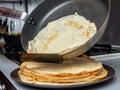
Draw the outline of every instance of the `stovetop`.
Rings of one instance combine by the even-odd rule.
[[[95,44],[92,48],[85,53],[86,54],[89,56],[99,55],[110,54],[115,53],[119,53],[120,51],[120,46],[107,44]]]
[[[120,46],[105,44],[95,44],[91,49],[84,53],[85,54],[89,56],[103,55],[106,54],[119,53],[120,51]],[[23,49],[22,50],[22,46],[18,45],[20,46],[17,46],[5,45],[5,50],[1,53],[3,54],[8,58],[12,60],[16,60],[16,61],[20,62],[20,56],[21,54],[25,53]]]
[[[2,72],[1,70],[0,72],[0,90],[17,90],[13,85]]]
[[[116,73],[114,77],[114,78],[111,79],[105,82],[98,84],[86,87],[80,88],[74,88],[77,90],[112,90],[116,89],[114,90],[119,90],[120,86],[119,83],[120,85],[120,77],[119,79],[120,73],[120,69],[119,71],[120,67],[120,53],[114,53],[116,54],[111,54],[91,56],[91,58],[96,59],[94,60],[100,61],[104,64],[110,66],[115,69]],[[0,63],[1,61],[0,65],[0,69],[11,83],[15,86],[17,90],[45,90],[41,88],[30,87],[30,86],[20,84],[16,82],[10,77],[10,73],[15,69],[19,67],[19,65],[8,59],[1,55],[0,56]],[[9,90],[13,90],[15,89],[11,89]],[[71,89],[69,90],[73,90],[75,89]]]

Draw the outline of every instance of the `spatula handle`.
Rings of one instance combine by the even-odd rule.
[[[62,56],[61,56],[57,54],[51,54],[53,55],[49,54],[32,54],[28,53],[30,54],[22,54],[21,57],[22,62],[27,61],[33,61],[38,62],[51,63],[62,63],[63,59]]]

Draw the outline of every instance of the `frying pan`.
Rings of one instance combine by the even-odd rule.
[[[84,44],[78,47],[78,48],[67,53],[62,55],[56,54],[49,54],[51,53],[45,54],[39,54],[40,56],[40,58],[48,58],[46,59],[52,58],[61,60],[65,59],[70,59],[78,56],[81,55],[93,46],[100,38],[103,34],[105,30],[109,19],[110,7],[110,0],[43,0],[32,12],[29,16],[24,12],[19,11],[10,9],[9,10],[6,8],[0,7],[0,15],[2,15],[16,18],[20,19],[25,20],[25,22],[24,26],[22,30],[21,37],[21,42],[24,49],[26,52],[28,45],[28,41],[32,40],[38,33],[41,29],[45,27],[49,22],[57,19],[63,16],[74,14],[76,12],[81,15],[85,17],[89,20],[95,23],[97,27],[97,33],[90,39]],[[4,12],[6,11],[7,13]]]

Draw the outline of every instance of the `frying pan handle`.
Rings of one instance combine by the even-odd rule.
[[[24,21],[26,21],[27,17],[28,19],[28,14],[25,12],[17,10],[4,7],[0,7],[0,16],[5,16],[13,18],[20,19]]]

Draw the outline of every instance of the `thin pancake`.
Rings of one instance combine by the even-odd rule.
[[[95,24],[92,22],[91,22],[84,17],[77,14],[73,14],[75,15],[70,15],[62,17],[54,21],[49,22],[46,27],[41,30],[40,31],[37,35],[33,40],[29,41],[28,49],[27,52],[30,53],[57,53],[64,54],[83,44],[89,40],[96,32],[97,31],[96,28]]]

